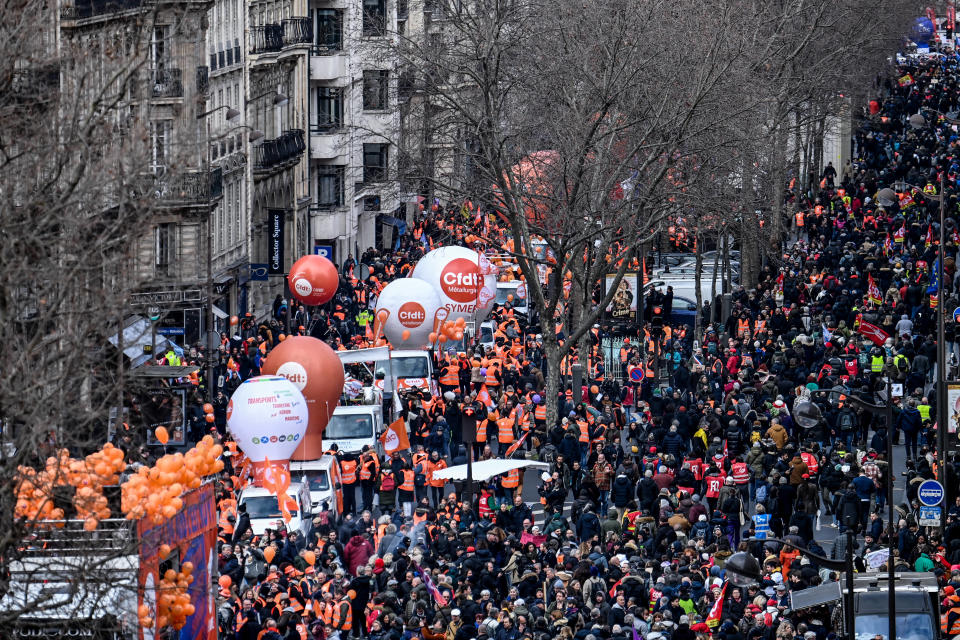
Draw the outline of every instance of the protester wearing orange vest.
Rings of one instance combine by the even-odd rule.
[[[364,445],[361,455],[359,465],[359,479],[361,488],[362,506],[363,510],[372,510],[373,506],[376,483],[379,472],[379,461],[375,452],[371,449],[369,445]]]
[[[345,457],[339,462],[341,470],[341,479],[343,486],[343,505],[344,513],[354,513],[356,509],[355,490],[356,492],[358,461],[352,456],[348,458]]]
[[[415,500],[415,475],[411,463],[405,462],[401,475],[401,483],[398,488],[398,496],[401,503],[403,512],[405,517],[412,517]]]
[[[430,467],[430,473],[427,479],[430,487],[434,506],[439,508],[443,501],[443,492],[446,482],[443,478],[434,478],[434,473],[442,470],[447,467],[447,463],[442,459],[437,451],[431,452],[429,463]]]

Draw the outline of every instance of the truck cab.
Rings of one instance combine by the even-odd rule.
[[[291,518],[290,523],[284,523],[278,501],[277,496],[267,488],[250,486],[242,491],[238,505],[245,505],[250,519],[251,529],[255,535],[263,535],[268,528],[278,529],[285,525],[288,530],[299,530],[305,537],[312,525],[312,516],[313,510],[308,486],[300,482],[291,482],[286,494],[293,498],[296,503],[295,507],[288,508]]]
[[[429,390],[432,395],[437,395],[438,391],[437,384],[434,378],[434,369],[432,360],[428,351],[424,350],[390,350],[389,362],[378,360],[375,365],[375,374],[383,373],[387,379],[395,380],[394,387],[400,393],[416,388]]]
[[[315,516],[326,508],[332,513],[331,520],[335,521],[343,512],[343,491],[341,475],[339,465],[336,457],[332,455],[324,455],[320,459],[304,461],[291,461],[290,466],[291,478],[302,483],[308,487],[312,511]]]
[[[379,437],[383,431],[383,412],[381,403],[368,405],[338,406],[328,422],[323,434],[322,446],[324,451],[329,451],[335,443],[340,451],[346,453],[360,453],[367,444],[380,455],[384,452]]]

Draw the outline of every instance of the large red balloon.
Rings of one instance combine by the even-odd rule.
[[[344,384],[344,369],[335,351],[322,341],[308,336],[290,336],[270,352],[261,370],[264,375],[277,375],[285,377],[298,387],[306,400],[309,413],[307,430],[300,444],[291,456],[291,460],[314,460],[320,458],[323,452],[322,441],[323,432],[338,403]]]
[[[321,305],[332,299],[337,290],[339,282],[339,275],[335,265],[325,257],[318,255],[306,255],[299,259],[292,267],[288,277],[289,286],[294,297],[308,305]]]

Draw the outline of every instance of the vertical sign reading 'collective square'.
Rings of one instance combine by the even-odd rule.
[[[268,209],[268,236],[269,240],[268,255],[268,269],[270,275],[282,275],[284,272],[283,268],[284,262],[284,210],[280,209]]]

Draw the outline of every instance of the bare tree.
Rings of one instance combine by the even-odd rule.
[[[80,458],[104,445],[109,407],[122,403],[129,360],[109,343],[129,314],[129,294],[134,288],[134,251],[161,205],[151,170],[151,142],[146,101],[157,93],[157,76],[146,75],[152,31],[159,9],[144,8],[90,29],[61,30],[62,23],[91,17],[88,13],[114,7],[86,2],[72,6],[3,0],[0,4],[0,292],[0,332],[3,336],[3,361],[0,372],[0,546],[0,628],[8,631],[21,616],[85,617],[94,609],[69,610],[63,600],[97,605],[105,585],[118,586],[118,560],[136,551],[129,527],[113,527],[79,542],[77,523],[53,526],[18,513],[15,488],[27,470],[41,470],[60,447]],[[74,590],[67,594],[23,587],[24,581],[40,584],[52,571]],[[65,482],[48,497],[70,519],[72,491]],[[180,15],[165,14],[165,24],[185,29],[191,24]],[[170,153],[170,165],[176,167],[177,153]],[[136,583],[124,583],[135,597]],[[177,116],[176,107],[168,107],[170,118]],[[20,581],[13,593],[11,579]]]
[[[576,353],[576,347],[609,304],[624,274],[634,267],[638,247],[676,207],[673,197],[684,181],[695,178],[679,170],[684,160],[703,152],[702,145],[711,145],[712,114],[730,90],[731,68],[744,53],[725,3],[651,2],[636,6],[602,0],[566,5],[528,1],[483,0],[460,4],[439,3],[444,18],[433,38],[402,39],[396,54],[401,68],[414,77],[422,110],[409,119],[429,148],[408,148],[408,155],[430,158],[416,166],[420,182],[450,201],[470,200],[495,213],[512,232],[512,255],[528,284],[528,299],[545,336],[556,335],[556,324],[562,322],[563,341],[546,339],[548,421],[555,420],[561,360]],[[614,274],[610,287],[595,299],[596,288],[609,272]],[[707,17],[716,28],[703,30]],[[541,279],[538,267],[552,275]],[[545,242],[546,253],[534,246]]]

